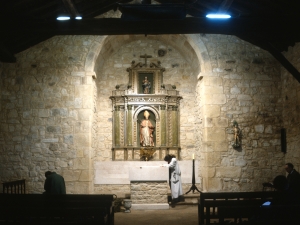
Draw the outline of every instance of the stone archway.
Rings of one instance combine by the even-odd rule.
[[[108,77],[104,79],[100,79],[103,73],[99,72],[112,55],[116,53],[123,46],[132,43],[138,43],[139,39],[148,40],[149,42],[154,41],[159,41],[162,43],[167,43],[179,52],[182,57],[186,59],[186,63],[191,69],[192,74],[196,78],[195,83],[199,82],[199,77],[211,73],[211,68],[210,61],[208,57],[208,52],[205,45],[202,41],[200,35],[161,35],[157,36],[151,35],[145,37],[142,35],[124,35],[122,36],[111,36],[99,37],[97,41],[94,44],[87,56],[85,66],[86,72],[93,73],[99,79],[95,80],[95,86],[98,91],[95,97],[95,102],[104,96],[106,99],[110,96],[103,92],[103,86],[112,85],[114,77],[116,77],[114,73],[110,73],[111,79],[110,81]],[[94,115],[93,124],[92,128],[102,130],[105,126],[108,132],[111,132],[109,126],[111,126],[109,122],[99,124],[99,120],[109,120],[108,112],[99,112]],[[101,150],[94,152],[99,157],[95,157],[95,160],[100,161],[106,161],[111,160],[111,156],[109,155],[108,150],[104,148],[102,142],[92,146],[97,146],[102,145]],[[114,62],[110,62],[110,66],[116,68],[128,67],[130,62],[128,59],[127,61],[123,61],[119,64],[111,64]],[[102,110],[104,105],[108,108],[111,102],[107,101],[104,103],[99,104],[95,103],[99,111]],[[106,143],[105,145],[109,146],[108,142],[103,141],[104,132],[100,134],[96,134],[95,140],[100,140]],[[119,81],[126,85],[126,80],[122,80],[116,79],[115,84],[120,84]],[[170,72],[174,70],[173,65],[176,70],[176,62],[169,68]],[[192,154],[186,154],[185,159]],[[107,114],[107,117],[103,118],[103,114]],[[121,71],[122,74],[122,70],[115,69],[114,71]],[[198,136],[203,134],[200,133],[195,135]],[[199,96],[200,91],[196,90]],[[107,137],[107,141],[111,138]],[[200,87],[196,86],[197,90]],[[199,150],[198,146],[196,151]],[[146,53],[151,55],[152,53]],[[199,121],[201,118],[197,118]]]

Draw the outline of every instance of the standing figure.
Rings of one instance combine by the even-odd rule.
[[[151,90],[151,83],[147,78],[146,76],[142,82],[143,93],[145,94],[149,94]]]
[[[300,176],[299,172],[298,172],[294,169],[294,165],[291,163],[286,163],[285,165],[285,169],[288,174],[287,176],[288,188],[295,196],[295,197],[298,201],[300,198]]]
[[[234,142],[233,147],[239,147],[240,145],[240,130],[238,126],[238,123],[235,121],[234,120],[233,126],[234,138]]]
[[[148,119],[150,115],[148,111],[146,110],[144,113],[144,117],[145,119],[141,122],[140,127],[140,145],[144,147],[151,146],[151,147],[154,146],[153,133],[155,127],[154,127],[149,119]]]
[[[46,179],[44,184],[44,188],[45,190],[44,194],[66,194],[66,190],[64,178],[60,175],[54,172],[48,171],[44,173],[46,174],[45,175]]]
[[[181,179],[181,171],[177,160],[175,156],[169,154],[165,156],[164,161],[168,162],[168,164],[162,165],[169,167],[169,171],[170,185],[172,197],[172,204],[179,202],[179,196],[183,195]]]

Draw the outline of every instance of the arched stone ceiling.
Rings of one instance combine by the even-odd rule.
[[[206,51],[206,47],[198,37],[197,41],[194,36],[188,37],[185,35],[128,35],[110,35],[112,36],[101,37],[97,43],[96,41],[94,45],[91,49],[86,60],[86,64],[85,69],[91,72],[97,70],[96,66],[101,67],[107,58],[115,52],[122,46],[128,43],[145,38],[152,40],[156,40],[171,46],[181,53],[182,55],[191,66],[196,76],[203,70],[201,67],[205,60],[206,59],[202,59],[203,55]],[[199,45],[202,49],[199,49]]]

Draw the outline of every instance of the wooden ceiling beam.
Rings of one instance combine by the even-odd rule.
[[[117,18],[84,19],[80,21],[76,21],[72,20],[68,21],[51,21],[47,22],[33,21],[28,21],[23,23],[9,24],[1,23],[3,31],[8,30],[8,32],[28,32],[32,31],[39,32],[50,32],[59,35],[97,35],[130,34],[178,34],[199,33],[222,34],[234,35],[241,33],[249,33],[253,32],[262,34],[271,37],[274,35],[278,38],[286,36],[287,33],[292,33],[293,27],[281,25],[275,20],[271,22],[277,25],[277,29],[271,26],[269,21],[263,21],[259,19],[254,20],[248,19],[234,18],[230,20],[222,21],[210,21],[205,18],[197,18],[189,17],[182,20],[143,20],[127,21]]]
[[[285,69],[300,83],[300,73],[285,57],[273,44],[268,41],[267,41],[262,37],[257,34],[246,34],[248,35],[242,34],[237,34],[236,36],[250,43],[260,47],[261,48],[269,52]]]

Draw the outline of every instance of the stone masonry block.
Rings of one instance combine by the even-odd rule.
[[[66,182],[71,181],[78,181],[80,176],[81,172],[80,170],[64,170],[62,174],[62,175],[64,178]]]
[[[77,85],[79,86],[75,86],[75,96],[78,97],[89,97],[93,98],[93,86],[91,85]]]
[[[205,113],[203,113],[205,117],[209,117],[213,118],[215,117],[219,117],[221,112],[220,107],[221,106],[215,105],[205,105],[203,108],[203,112]]]
[[[82,147],[90,147],[91,144],[90,140],[90,136],[87,132],[87,134],[74,134],[74,142],[75,146]]]
[[[85,170],[89,169],[89,158],[77,158],[75,159],[74,160],[74,169],[85,169]]]
[[[207,141],[224,141],[225,139],[225,129],[223,128],[218,128],[212,127],[210,128],[204,128],[204,140]]]
[[[215,171],[216,171],[215,167],[201,167],[200,170],[200,175],[201,177],[212,178],[215,176]]]
[[[92,111],[89,109],[79,109],[78,112],[78,116],[79,120],[83,120],[86,121],[90,120],[90,118],[92,115]]]
[[[226,102],[226,95],[224,94],[214,94],[206,93],[203,97],[205,100],[206,104],[210,104],[214,105],[225,104]]]
[[[49,117],[49,110],[47,109],[39,109],[38,112],[38,117]]]
[[[90,177],[91,171],[89,170],[82,170],[80,176],[79,181],[90,181],[91,177],[91,175]]]
[[[229,178],[239,178],[241,174],[241,168],[237,167],[216,167],[216,177]]]
[[[222,86],[223,84],[223,79],[219,77],[205,77],[204,82],[205,86]]]
[[[207,187],[207,191],[218,191],[222,190],[222,180],[219,178],[208,178]]]
[[[224,92],[223,86],[206,86],[205,88],[205,92],[207,93],[214,94],[223,94]]]

